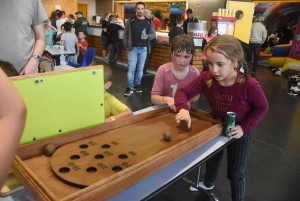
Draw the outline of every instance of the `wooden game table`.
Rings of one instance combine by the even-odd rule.
[[[183,177],[186,172],[198,166],[217,151],[226,147],[229,142],[228,138],[221,136],[222,128],[222,124],[214,119],[211,119],[207,113],[197,110],[192,110],[191,113],[194,122],[192,130],[188,132],[185,131],[183,125],[176,125],[174,118],[175,114],[169,111],[169,108],[156,109],[152,107],[139,112],[149,111],[127,118],[122,121],[97,126],[41,141],[19,147],[14,164],[13,172],[21,181],[29,193],[37,200],[137,200],[148,199],[175,181]],[[60,150],[64,145],[71,146],[70,144],[78,143],[78,140],[88,140],[88,142],[107,143],[105,136],[114,136],[112,146],[125,143],[126,136],[122,138],[120,131],[124,136],[126,131],[130,132],[135,142],[144,145],[139,148],[134,144],[126,145],[129,157],[135,158],[135,152],[139,157],[144,153],[145,155],[150,154],[145,158],[137,159],[130,162],[122,163],[121,168],[113,174],[109,174],[99,182],[89,184],[87,178],[79,184],[74,181],[69,181],[65,178],[60,176],[52,166],[51,157],[48,157],[43,154],[43,149],[45,145],[50,143]],[[162,131],[167,129],[172,131],[174,135],[172,142],[167,142],[162,139]],[[144,133],[146,135],[154,135],[147,138],[147,142],[143,144],[143,138],[139,136]],[[119,154],[120,149],[111,149],[110,153]],[[110,168],[110,164],[107,160],[104,165]],[[98,136],[102,137],[99,142],[94,139]],[[147,152],[143,152],[143,147],[147,147]],[[81,175],[75,175],[73,178],[79,177]],[[84,188],[78,188],[78,184],[81,187],[88,186]],[[71,163],[67,163],[61,166],[66,166]],[[176,135],[176,130],[181,131]],[[201,128],[202,122],[205,128]],[[155,144],[160,148],[155,148]],[[105,150],[106,156],[109,156]],[[132,134],[134,130],[137,132]]]

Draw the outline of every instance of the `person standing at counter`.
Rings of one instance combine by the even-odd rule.
[[[57,14],[58,18],[56,22],[57,30],[57,37],[62,33],[61,28],[62,25],[66,22],[67,22],[67,20],[63,18],[63,14],[62,11],[58,11]]]
[[[172,42],[175,36],[180,35],[181,35],[185,34],[183,29],[182,28],[184,19],[182,18],[184,17],[178,16],[176,18],[176,26],[173,26],[170,31],[168,35],[169,37],[170,48],[172,46]]]
[[[1,15],[1,19],[3,27],[0,31],[1,36],[6,37],[0,40],[0,45],[3,49],[0,55],[0,60],[5,60],[13,64],[13,65],[20,74],[30,74],[38,72],[38,66],[45,48],[46,38],[44,30],[44,26],[43,22],[48,19],[43,6],[39,0],[31,0],[23,1],[11,0],[9,1],[1,1],[0,11]],[[18,13],[17,15],[11,16],[12,13]]]
[[[154,39],[156,36],[153,23],[148,19],[144,16],[145,8],[145,4],[142,2],[138,2],[135,9],[136,13],[136,17],[130,17],[125,26],[123,38],[123,42],[125,47],[128,51],[128,61],[127,84],[127,88],[124,94],[125,98],[126,97],[130,96],[133,92],[134,89],[136,93],[142,93],[142,88],[141,90],[140,85],[143,73],[143,69],[147,55],[147,53],[151,51],[150,41]]]
[[[252,53],[254,53],[254,59],[252,67],[252,76],[255,77],[257,68],[258,68],[258,62],[260,54],[261,45],[263,44],[267,37],[267,34],[265,26],[261,23],[262,21],[262,17],[261,15],[257,15],[256,17],[255,15],[255,21],[252,25],[250,38],[250,42],[249,43]]]
[[[185,34],[187,34],[187,29],[188,23],[193,22],[198,22],[198,19],[193,17],[193,14],[192,9],[187,9],[186,14],[187,14],[187,18],[184,22],[183,27]]]
[[[120,25],[116,24],[116,18],[114,15],[110,15],[109,18],[109,23],[107,26],[107,31],[109,35],[109,41],[110,51],[108,63],[112,66],[115,65],[120,54],[121,50],[119,39],[119,29],[123,28]]]
[[[109,23],[109,17],[111,14],[112,13],[108,12],[105,14],[105,18],[101,21],[102,29],[101,35],[102,45],[102,50],[103,48],[102,52],[103,60],[106,62],[108,62],[108,58],[106,58],[106,52],[109,44],[109,40],[108,35],[109,37],[107,30],[107,26]]]
[[[150,53],[148,50],[146,60],[144,65],[143,72],[143,76],[149,76],[150,74],[151,73],[147,72],[148,68],[148,63],[150,55]],[[149,9],[145,9],[144,16],[149,19],[152,20],[152,13]],[[152,52],[153,50],[156,42],[156,38],[154,38],[154,39],[150,41],[151,49]]]
[[[161,20],[159,18],[158,14],[154,12],[152,12],[152,19],[154,26],[155,31],[160,31],[162,26]]]
[[[74,22],[73,27],[74,29],[75,27],[75,33],[78,38],[78,35],[79,31],[85,31],[86,35],[88,35],[87,28],[87,27],[89,24],[88,20],[84,17],[83,18],[83,14],[82,11],[78,11],[74,14],[77,16],[77,20]]]

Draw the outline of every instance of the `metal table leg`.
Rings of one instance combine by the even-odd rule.
[[[212,193],[200,187],[199,186],[200,177],[201,171],[201,164],[199,167],[198,165],[197,172],[195,180],[195,183],[184,177],[183,176],[182,180],[195,188],[196,188],[212,198],[216,201],[219,201],[217,197]]]

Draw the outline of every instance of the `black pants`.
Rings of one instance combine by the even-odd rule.
[[[250,49],[251,49],[251,53],[254,53],[254,59],[252,69],[252,73],[256,73],[257,67],[258,69],[258,62],[260,54],[261,44],[259,43],[249,43]]]
[[[232,201],[241,201],[245,199],[245,189],[246,185],[245,174],[246,161],[248,153],[250,146],[252,135],[252,130],[251,132],[244,134],[241,138],[236,140],[230,144],[227,148],[227,177],[230,181]],[[221,160],[223,156],[224,150],[223,150],[211,158],[206,162],[206,171],[204,181],[205,186],[209,187],[213,186],[218,174],[219,167]]]

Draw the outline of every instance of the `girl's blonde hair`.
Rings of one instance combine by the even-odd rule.
[[[189,54],[192,54],[192,58],[190,62],[190,65],[194,64],[193,63],[193,58],[195,54],[195,48],[193,40],[190,36],[186,35],[179,35],[173,38],[171,45],[171,53],[173,54],[175,52],[181,52],[185,51]]]
[[[247,62],[245,62],[244,57],[244,53],[241,44],[238,39],[230,35],[220,35],[222,36],[217,36],[210,41],[205,47],[204,50],[204,54],[208,55],[207,54],[208,49],[210,51],[224,55],[225,57],[233,62],[237,61],[238,62],[236,67],[235,68],[238,72],[242,66],[244,70],[244,74],[239,74],[236,82],[241,83],[245,82],[245,78],[249,71],[249,68]],[[212,82],[212,80],[210,80],[206,83],[210,86]]]

